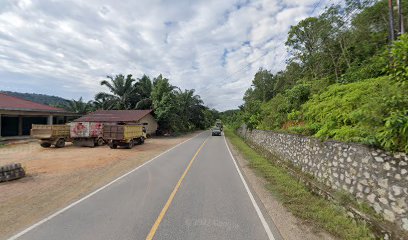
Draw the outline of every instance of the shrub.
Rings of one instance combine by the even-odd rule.
[[[282,94],[280,93],[268,102],[263,104],[262,107],[263,118],[260,125],[260,128],[265,129],[280,129],[284,123],[288,120],[288,115],[293,111],[299,110],[302,104],[306,102],[309,98],[311,93],[311,86],[308,84],[298,84],[292,88],[287,90]]]
[[[405,34],[401,35],[398,41],[395,41],[391,51],[391,53],[393,61],[393,65],[389,71],[393,79],[403,85],[407,85],[408,83],[408,34]]]
[[[384,76],[386,73],[386,67],[389,61],[388,56],[388,50],[383,50],[385,51],[380,51],[380,53],[369,58],[361,63],[353,65],[343,74],[339,80],[339,83],[350,83],[359,81],[370,78],[375,78],[380,76]]]
[[[385,124],[380,130],[377,136],[382,146],[386,149],[396,151],[396,150],[408,152],[408,110],[402,111],[392,112],[390,116],[385,120]]]
[[[358,142],[382,147],[388,150],[407,150],[408,116],[407,118],[408,100],[404,95],[408,89],[395,84],[387,77],[380,77],[382,78],[370,79],[359,82],[347,84],[335,84],[329,87],[328,90],[320,94],[316,95],[303,106],[301,114],[306,122],[306,126],[303,129],[310,130],[315,130],[315,136],[324,139],[333,139],[348,142]],[[293,129],[300,132],[302,129]]]

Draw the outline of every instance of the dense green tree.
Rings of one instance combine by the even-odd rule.
[[[408,85],[408,35],[407,33],[399,37],[398,41],[395,42],[393,47],[391,51],[391,55],[393,63],[392,64],[389,69],[389,73],[392,77],[393,80],[403,85]]]
[[[109,93],[100,92],[96,95],[93,104],[93,109],[153,109],[161,130],[169,132],[183,132],[208,128],[213,123],[218,112],[215,110],[211,110],[204,106],[200,96],[196,95],[194,90],[186,90],[182,91],[177,87],[170,84],[169,80],[161,75],[161,74],[152,80],[146,75],[144,75],[136,81],[130,74],[125,77],[121,74],[114,77],[108,76],[108,80],[101,81],[101,85],[108,87]]]
[[[133,79],[131,74],[129,74],[125,77],[124,75],[120,74],[114,77],[110,76],[107,76],[108,80],[104,80],[100,82],[101,85],[107,87],[110,93],[101,92],[96,94],[95,98],[98,102],[98,100],[108,99],[114,103],[113,109],[125,110],[128,109],[134,109],[136,104],[140,99],[136,92],[136,88],[134,86],[135,79]]]
[[[407,68],[408,38],[405,34],[390,46],[388,36],[388,8],[386,0],[346,0],[345,4],[328,6],[320,16],[306,18],[290,28],[286,42],[290,55],[286,69],[274,74],[261,68],[255,75],[251,87],[244,93],[244,103],[240,108],[239,112],[224,118],[232,125],[237,126],[241,123],[246,123],[249,128],[280,130],[314,135],[325,139],[332,138],[344,141],[361,142],[378,146],[388,150],[408,151],[408,108],[406,95],[408,78]],[[403,12],[408,12],[408,2],[403,0]]]
[[[177,110],[177,114],[179,117],[179,122],[182,126],[178,127],[181,129],[186,130],[191,130],[195,128],[200,122],[203,117],[202,101],[199,96],[194,94],[194,89],[189,90],[180,91],[176,91],[176,95],[179,106]]]
[[[117,103],[117,98],[108,94],[104,94],[100,93],[95,97],[95,99],[92,103],[93,110],[109,110],[116,109]]]
[[[171,85],[166,77],[165,79],[161,74],[157,77],[153,79],[153,88],[151,93],[151,97],[156,116],[159,123],[161,129],[171,129],[180,130],[175,126],[177,123],[177,119],[178,117],[176,112],[178,104],[175,92],[176,87]]]
[[[135,84],[135,89],[140,99],[136,104],[136,109],[150,109],[154,106],[152,106],[152,102],[151,95],[153,87],[153,84],[149,77],[145,75],[143,75]]]
[[[311,17],[305,19],[301,21],[296,25],[292,26],[288,34],[288,38],[285,44],[288,46],[293,57],[292,61],[301,63],[303,68],[309,73],[311,78],[318,78],[323,76],[325,70],[326,70],[324,65],[326,62],[322,61],[325,53],[322,46],[330,30],[326,21],[316,17]]]
[[[84,102],[81,96],[78,100],[75,100],[73,99],[69,101],[68,102],[65,106],[64,108],[69,111],[80,114],[85,114],[91,111],[92,109],[92,101]]]

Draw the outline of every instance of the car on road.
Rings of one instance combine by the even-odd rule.
[[[221,136],[221,129],[219,127],[216,127],[212,128],[212,136]]]

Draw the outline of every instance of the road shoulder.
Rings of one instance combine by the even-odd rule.
[[[284,240],[295,240],[300,239],[304,240],[327,239],[337,239],[327,233],[316,229],[312,226],[307,225],[305,222],[297,218],[284,207],[266,188],[267,182],[266,180],[256,174],[254,170],[249,167],[249,162],[238,151],[234,145],[230,143],[229,139],[226,138],[229,147],[240,168],[252,190],[257,196],[269,216],[279,231]]]

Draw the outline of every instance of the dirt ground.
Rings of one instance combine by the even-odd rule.
[[[0,239],[5,239],[31,225],[113,180],[117,177],[140,165],[166,150],[190,138],[193,134],[173,138],[168,137],[147,139],[145,144],[136,146],[132,149],[111,149],[107,146],[91,148],[74,146],[69,144],[64,148],[41,148],[37,142],[32,142],[0,147],[0,165],[11,163],[22,163],[28,176],[18,180],[0,183]]]
[[[248,183],[259,198],[281,235],[286,240],[314,240],[318,239],[333,240],[337,239],[327,233],[317,229],[297,218],[286,209],[266,188],[265,185],[267,184],[266,180],[259,176],[257,176],[253,169],[250,168],[248,162],[234,147],[231,143],[228,144],[244,175]]]

